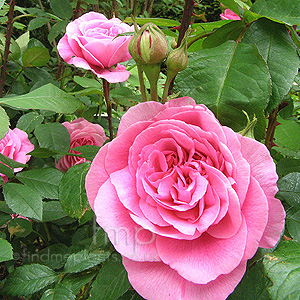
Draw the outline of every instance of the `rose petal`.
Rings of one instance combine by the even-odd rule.
[[[127,209],[120,202],[116,191],[109,178],[100,188],[95,200],[94,207],[95,213],[97,217],[97,221],[101,227],[105,230],[109,238],[116,250],[126,257],[136,261],[161,261],[156,250],[155,240],[156,236],[150,232],[137,225],[129,216]]]
[[[242,153],[244,157],[250,165],[251,170],[251,174],[259,183],[267,198],[269,210],[268,215],[268,222],[263,236],[258,246],[266,248],[271,248],[275,246],[279,239],[284,227],[285,221],[285,212],[283,207],[278,199],[274,199],[278,189],[276,183],[278,178],[275,165],[266,147],[262,144],[252,139],[245,137],[239,137],[242,145]]]
[[[97,76],[97,77],[106,79],[109,83],[115,83],[122,82],[126,81],[129,77],[131,73],[129,71],[119,70],[112,68],[108,68],[110,69],[105,69],[94,72]]]
[[[190,282],[181,277],[179,274],[168,266],[161,262],[136,262],[123,257],[123,264],[127,270],[130,282],[136,291],[145,299],[158,300],[201,300],[225,300],[240,281],[246,270],[246,262],[243,262],[229,274],[221,275],[215,280],[203,285]]]
[[[169,265],[172,269],[176,270],[179,274],[187,280],[199,284],[205,284],[215,279],[221,274],[227,274],[234,270],[240,263],[243,257],[246,244],[247,232],[245,221],[243,220],[241,227],[236,235],[228,239],[219,239],[211,237],[209,234],[205,233],[198,238],[190,241],[184,240],[179,240],[163,237],[157,235],[156,241],[158,253],[163,262]]]

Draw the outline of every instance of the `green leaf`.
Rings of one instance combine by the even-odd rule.
[[[76,76],[74,76],[74,82],[85,88],[96,88],[100,90],[102,90],[102,84],[101,84],[96,80],[91,78]]]
[[[29,42],[30,37],[30,33],[31,32],[27,31],[24,33],[16,39],[16,43],[17,43],[19,47],[21,52],[24,52],[26,49]]]
[[[239,131],[245,128],[247,121],[245,116],[243,110],[247,112],[250,118],[255,114],[259,121],[254,131],[258,138],[263,138],[265,130],[265,120],[263,112],[268,103],[271,91],[271,85],[269,72],[266,63],[259,53],[255,46],[228,41],[218,47],[197,51],[190,57],[188,68],[178,74],[175,84],[175,92],[181,92],[180,96],[189,96],[195,99],[196,103],[201,103],[206,105],[211,109],[222,124],[231,127],[234,131]]]
[[[273,284],[269,289],[269,293],[272,299],[280,300],[295,299],[299,299],[300,295],[299,281],[300,271],[300,242],[294,241],[281,241],[278,247],[274,252],[267,254],[263,260],[263,264],[265,268],[267,276],[270,278]]]
[[[69,255],[70,255],[70,251],[68,247],[64,244],[60,243],[56,243],[28,256],[26,260],[27,263],[36,263],[44,265],[52,269],[59,269],[63,267],[66,262]]]
[[[121,262],[121,257],[117,256],[118,259],[110,259],[106,262],[102,266],[97,277],[92,286],[90,300],[99,300],[116,299],[121,296],[130,288],[130,284],[128,280],[127,273]]]
[[[78,273],[90,268],[91,268],[107,260],[111,253],[107,252],[96,252],[90,253],[86,250],[84,250],[77,253],[75,253],[69,256],[65,265],[64,271],[68,273]]]
[[[300,241],[300,207],[298,206],[296,207],[291,207],[286,210],[286,226],[289,233],[291,237],[295,240],[296,240]]]
[[[7,261],[13,259],[13,253],[11,244],[6,240],[1,238],[0,238],[0,262]]]
[[[38,140],[40,147],[44,148],[49,149],[56,152],[63,153],[68,152],[68,151],[70,147],[70,135],[66,127],[64,126],[60,123],[45,123],[47,124],[42,124],[37,126],[34,132],[35,135]]]
[[[275,142],[279,147],[288,148],[295,151],[299,149],[300,149],[300,123],[299,123],[294,119],[282,119],[279,117],[277,118],[278,122],[282,125],[277,126],[274,134]]]
[[[86,211],[90,209],[86,194],[85,187],[85,177],[90,167],[90,162],[86,162],[81,164],[72,166],[64,175],[60,182],[59,189],[59,199],[62,206],[67,215],[74,218],[80,218]]]
[[[249,44],[255,44],[258,48],[261,54],[266,61],[270,72],[272,83],[272,94],[268,109],[268,111],[278,106],[289,91],[298,72],[299,64],[300,60],[295,46],[286,27],[282,24],[279,24],[264,18],[261,18],[253,23],[247,31],[242,41]]]
[[[242,280],[231,295],[228,298],[228,300],[271,300],[269,295],[267,289],[272,284],[270,280],[266,275],[261,261],[254,263],[256,264],[251,266],[246,272]]]
[[[136,23],[140,25],[143,25],[150,22],[158,26],[163,26],[172,27],[179,26],[180,24],[180,22],[174,20],[159,18],[135,18]],[[124,21],[126,23],[132,23],[132,21],[131,17],[127,17]]]
[[[21,215],[25,217],[33,218],[42,221],[42,199],[38,192],[24,185],[15,183],[3,183],[3,189],[5,200],[8,206],[16,213]]]
[[[300,172],[300,159],[286,158],[282,158],[277,164],[277,172],[279,176],[284,176],[290,173],[295,172]]]
[[[130,88],[126,87],[118,87],[114,89],[113,89],[110,94],[111,98],[116,104],[123,105],[129,107],[130,107],[137,104],[137,103],[142,101],[141,96],[139,95],[134,94],[132,90]]]
[[[51,28],[48,36],[48,40],[51,44],[55,38],[60,34],[65,31],[65,29],[68,23],[68,21],[64,20],[60,21],[59,21],[52,27]]]
[[[12,178],[14,176],[14,172],[13,169],[12,169],[1,163],[0,164],[0,173],[1,173],[8,177],[8,178]]]
[[[279,190],[277,194],[276,193],[276,197],[287,202],[290,206],[299,206],[300,208],[300,173],[294,172],[295,173],[290,173],[282,178],[278,180],[278,181],[277,185]]]
[[[5,110],[0,106],[0,125],[1,123],[0,130],[0,140],[8,133],[9,125],[9,119],[8,115],[7,115]]]
[[[35,29],[39,28],[45,25],[50,19],[46,17],[37,17],[31,20],[30,21],[28,26],[28,30],[31,31]]]
[[[32,231],[32,223],[28,220],[21,218],[16,217],[8,223],[8,230],[11,235],[15,235],[18,237],[25,237],[29,235]]]
[[[15,40],[11,39],[11,44],[9,49],[10,51],[10,53],[8,57],[9,60],[13,60],[14,61],[19,59],[21,55],[21,50],[19,46],[16,42]],[[5,35],[2,33],[0,33],[0,61],[2,65],[2,56],[4,52],[4,47],[6,39]]]
[[[4,201],[0,201],[0,211],[10,215],[14,213],[8,206],[6,202]]]
[[[82,287],[88,283],[93,280],[97,273],[95,270],[88,270],[87,272],[77,273],[72,273],[65,276],[62,282],[62,286],[63,285],[69,289],[76,295],[77,295]]]
[[[0,211],[0,227],[4,224],[11,220],[11,215],[9,214],[4,213]]]
[[[90,161],[92,161],[98,152],[100,148],[99,146],[93,145],[85,145],[83,146],[76,147],[71,149],[80,153],[80,156],[85,158]]]
[[[0,0],[0,9],[3,7],[4,3],[5,0]]]
[[[25,164],[20,163],[12,159],[11,159],[4,155],[0,153],[0,161],[6,165],[12,168],[18,168],[20,167],[23,168],[28,166]]]
[[[35,148],[34,150],[29,153],[29,155],[31,155],[35,157],[42,158],[48,158],[52,156],[54,156],[60,153],[57,151],[50,150],[45,148]]]
[[[60,276],[51,269],[46,266],[41,265],[37,264],[32,264],[30,265],[25,265],[17,268],[11,273],[9,275],[6,280],[4,287],[1,291],[10,295],[15,296],[24,296],[31,295],[38,291],[55,282],[59,280]]]
[[[44,119],[44,116],[36,112],[30,112],[25,114],[20,117],[17,123],[17,127],[22,130],[29,134],[30,133],[34,130],[36,126],[42,123]]]
[[[65,212],[63,210],[59,201],[50,201],[46,202],[43,202],[43,222],[51,222],[57,220],[58,220],[67,216]]]
[[[63,19],[69,19],[71,18],[73,14],[73,10],[71,5],[69,1],[67,0],[50,0],[50,6],[54,14]]]
[[[289,25],[293,25],[300,24],[300,13],[299,15],[300,7],[300,2],[297,0],[257,0],[252,6],[250,10],[251,11],[263,16],[283,22]]]
[[[235,41],[239,38],[245,27],[245,25],[242,21],[236,20],[224,25],[216,30],[213,34],[208,37],[203,41],[202,46],[204,49],[209,48],[211,48],[219,46],[225,42],[229,40],[233,40]]]
[[[43,198],[54,199],[58,199],[58,191],[59,183],[63,175],[63,173],[57,169],[53,168],[46,168],[42,169],[35,169],[18,173],[16,177],[20,181],[32,189],[37,191]]]
[[[18,96],[3,98],[0,99],[0,103],[14,108],[26,110],[30,109],[34,109],[49,110],[58,113],[70,114],[75,112],[80,106],[81,102],[72,96],[69,95],[55,86],[53,84],[49,83],[27,94]]]
[[[43,47],[39,47],[35,46],[35,47],[30,48],[25,51],[22,56],[23,67],[41,67],[45,65],[49,61],[50,57],[49,53],[47,48]]]
[[[75,300],[76,298],[76,296],[66,287],[60,284],[58,285],[56,285],[55,288],[46,290],[43,295],[41,299],[42,300]]]

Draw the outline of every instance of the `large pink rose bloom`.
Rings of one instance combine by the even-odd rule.
[[[197,105],[193,99],[185,97],[171,100],[165,106],[157,102],[145,102],[131,108],[123,117],[120,124],[117,138],[100,149],[92,164],[86,178],[86,188],[90,204],[94,210],[99,224],[107,233],[114,246],[123,256],[123,263],[128,273],[131,284],[145,299],[154,300],[168,299],[173,300],[224,300],[235,288],[245,272],[247,260],[254,255],[258,247],[272,248],[279,239],[284,226],[285,213],[281,202],[274,198],[277,191],[275,166],[269,153],[264,145],[252,139],[239,135],[227,127],[221,125],[210,110],[203,105]]]
[[[114,65],[129,60],[131,57],[128,50],[128,46],[132,36],[123,36],[115,37],[118,35],[127,32],[133,32],[134,29],[117,18],[113,18],[109,20],[102,14],[94,12],[88,12],[67,25],[66,29],[66,33],[59,42],[57,48],[60,55],[68,64],[73,64],[74,66],[90,70],[99,77],[107,80],[108,82],[113,83],[126,81],[130,75],[124,66],[117,66],[117,68],[113,68]]]
[[[79,118],[74,120],[70,123],[71,122],[65,122],[61,124],[66,127],[69,132],[70,136],[70,153],[80,153],[71,149],[80,146],[91,145],[102,146],[107,138],[104,130],[100,125],[91,123],[83,118]],[[56,163],[56,167],[63,172],[65,172],[74,165],[80,164],[87,161],[85,158],[75,156],[65,155]]]
[[[225,9],[224,13],[222,14],[220,14],[221,19],[226,20],[241,20],[241,18],[235,13],[229,9]]]
[[[12,129],[14,130],[9,129],[9,130],[5,137],[0,140],[0,153],[6,156],[11,159],[24,164],[29,161],[31,156],[26,154],[34,150],[34,145],[29,141],[27,133],[17,128]],[[5,175],[0,173],[0,175],[3,179],[5,183],[9,179]],[[13,172],[18,172],[22,170],[22,168],[15,168]]]

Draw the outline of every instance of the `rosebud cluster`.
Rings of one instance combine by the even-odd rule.
[[[157,100],[157,81],[159,76],[161,63],[166,60],[167,72],[167,77],[163,99],[164,102],[167,95],[166,92],[171,81],[176,75],[179,72],[183,70],[187,67],[188,60],[187,51],[187,46],[186,37],[184,39],[179,47],[169,52],[169,48],[167,40],[163,32],[155,25],[151,23],[146,23],[134,36],[129,45],[129,52],[138,65],[138,68],[142,68],[146,75],[150,83],[151,100]]]

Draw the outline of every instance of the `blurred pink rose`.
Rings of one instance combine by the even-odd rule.
[[[113,83],[126,81],[131,73],[125,69],[113,68],[114,65],[129,60],[131,57],[128,50],[128,44],[133,36],[120,36],[116,38],[117,35],[127,32],[133,32],[135,28],[124,23],[117,18],[108,19],[102,14],[94,12],[88,12],[67,25],[66,29],[66,33],[59,42],[57,48],[60,55],[68,64],[72,64],[77,67],[90,70],[99,77],[105,79],[109,82]]]
[[[70,152],[78,154],[79,152],[72,150],[71,149],[77,147],[87,145],[91,145],[102,146],[107,138],[105,134],[104,130],[100,125],[91,123],[83,118],[79,118],[72,121],[71,123],[67,122],[62,123],[68,130],[70,135]],[[74,165],[80,164],[88,160],[84,158],[75,156],[66,155],[60,159],[56,164],[56,168],[64,172]]]
[[[241,18],[235,13],[229,9],[225,9],[224,14],[220,14],[221,19],[226,20],[241,20]]]
[[[26,154],[34,150],[34,145],[29,141],[27,133],[17,128],[12,129],[14,130],[9,129],[9,130],[5,137],[0,140],[0,153],[8,157],[9,158],[21,163],[24,164],[29,161],[31,156]],[[3,179],[5,183],[9,179],[5,175],[0,173],[0,175]],[[18,172],[22,170],[22,168],[15,168],[13,172]]]
[[[128,273],[131,284],[144,299],[153,300],[169,299],[196,300],[224,300],[235,288],[245,272],[247,260],[254,255],[258,247],[272,248],[279,239],[284,226],[285,213],[281,202],[274,198],[277,191],[275,165],[268,151],[264,145],[252,139],[239,135],[227,127],[221,125],[210,110],[203,105],[196,105],[194,100],[188,97],[171,100],[165,105],[156,102],[145,102],[130,108],[121,119],[117,138],[102,147],[93,161],[86,178],[86,188],[89,201],[96,214],[98,223],[107,233],[116,250],[123,256],[123,263]]]

